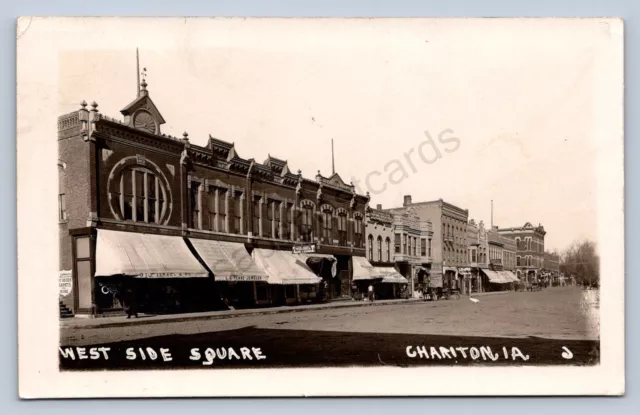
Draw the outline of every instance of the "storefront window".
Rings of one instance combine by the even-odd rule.
[[[75,239],[76,247],[76,262],[78,306],[83,309],[88,309],[92,307],[92,283],[91,266],[90,237],[80,237]]]

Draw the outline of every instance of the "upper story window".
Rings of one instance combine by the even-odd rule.
[[[397,233],[395,235],[395,253],[400,254],[401,252],[401,234]]]
[[[253,221],[252,226],[253,234],[257,236],[265,236],[262,234],[263,230],[261,229],[262,209],[262,200],[260,196],[255,196],[253,202],[252,206],[253,214]]]
[[[358,216],[354,217],[354,226],[355,246],[357,247],[361,247],[364,242],[362,235],[364,226],[363,225],[363,221],[361,216]]]
[[[332,243],[333,239],[332,226],[333,217],[333,213],[332,209],[325,207],[322,211],[320,218],[321,218],[323,237],[325,243]]]
[[[391,246],[390,239],[387,237],[385,241],[386,247],[385,245],[386,259],[387,262],[391,262],[392,255],[391,254]]]
[[[66,197],[65,193],[60,193],[59,196],[58,200],[59,204],[59,221],[63,221],[67,220],[66,201]]]
[[[66,195],[65,191],[66,187],[64,170],[65,168],[65,164],[61,162],[58,162],[59,184],[59,195],[58,199],[59,215],[59,221],[67,221],[66,199]]]
[[[228,203],[229,209],[228,213],[229,219],[229,232],[236,234],[242,234],[244,230],[242,225],[243,215],[243,194],[240,192],[236,192],[229,197]]]
[[[428,256],[431,257],[432,253],[432,240],[430,239],[428,239]]]
[[[421,256],[423,256],[423,257],[427,255],[427,239],[425,238],[421,238],[420,248],[421,250]]]
[[[157,175],[150,170],[146,168],[138,166],[126,168],[120,174],[119,191],[116,195],[119,200],[120,214],[122,219],[150,223],[160,223],[165,212],[166,189],[163,182],[159,179]]]
[[[305,242],[312,242],[313,236],[313,217],[314,211],[312,206],[302,206],[300,210],[300,221],[299,228],[300,239]]]
[[[337,229],[338,235],[339,245],[343,246],[347,246],[347,220],[348,220],[346,211],[338,211],[337,222]]]
[[[209,222],[209,230],[220,232],[227,232],[227,211],[226,207],[228,202],[227,200],[228,190],[223,188],[211,186],[207,195],[207,199]]]
[[[378,261],[382,261],[382,237],[380,236],[378,236],[377,241],[377,259]]]
[[[369,235],[367,239],[368,257],[369,261],[373,260],[373,236],[371,235]]]

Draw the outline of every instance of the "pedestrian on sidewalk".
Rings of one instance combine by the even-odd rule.
[[[374,288],[372,284],[370,284],[368,288],[368,295],[369,301],[373,302],[374,300]]]
[[[131,318],[132,315],[138,318],[137,305],[137,301],[135,293],[131,287],[127,287],[125,293],[125,304],[127,308],[127,319]]]

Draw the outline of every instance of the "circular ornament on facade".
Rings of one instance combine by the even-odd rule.
[[[134,127],[143,131],[149,132],[150,133],[155,134],[157,129],[156,122],[152,115],[146,111],[139,111],[134,118]]]

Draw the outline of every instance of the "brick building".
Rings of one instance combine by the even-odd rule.
[[[543,271],[546,275],[550,284],[555,285],[560,284],[560,258],[558,254],[546,251],[544,254],[544,264]]]
[[[516,244],[516,274],[520,281],[524,281],[529,283],[537,281],[542,277],[541,272],[544,266],[544,240],[546,232],[541,224],[534,226],[528,221],[521,227],[501,228],[497,231],[502,235],[514,239]]]
[[[516,251],[517,253],[516,243],[514,239],[501,235],[503,248],[503,270],[511,272],[515,274],[516,268]]]
[[[468,262],[467,229],[468,211],[446,202],[441,199],[433,201],[413,203],[410,195],[404,196],[403,207],[390,210],[394,212],[404,211],[410,208],[421,221],[431,221],[433,234],[432,245],[432,260],[430,274],[431,285],[436,286],[444,286],[463,290],[466,284],[461,280],[465,278],[471,278]]]
[[[357,194],[353,185],[347,184],[336,173],[327,178],[319,173],[312,179],[304,178],[300,170],[292,171],[287,161],[270,156],[263,163],[241,157],[234,144],[210,137],[204,146],[192,144],[187,133],[178,138],[161,134],[161,126],[166,122],[151,99],[143,79],[137,98],[122,110],[123,121],[100,114],[96,103],[58,118],[60,237],[60,270],[71,271],[73,290],[60,301],[78,314],[121,312],[128,295],[144,308],[187,311],[221,306],[219,302],[232,302],[240,306],[289,303],[313,299],[320,293],[327,297],[349,297],[351,289],[352,258],[365,256],[364,219],[368,196]]]
[[[488,269],[487,254],[487,237],[483,222],[476,223],[474,219],[470,219],[467,224],[467,229],[468,263],[471,275],[469,279],[468,286],[469,292],[484,292],[482,281],[483,276],[482,269]]]
[[[413,208],[409,208],[405,210],[396,210],[392,212],[394,229],[394,260],[400,272],[409,282],[409,290],[412,296],[417,290],[426,289],[426,284],[437,285],[440,280],[433,281],[431,278],[431,272],[433,244],[433,234],[432,223],[427,220],[421,220]]]

